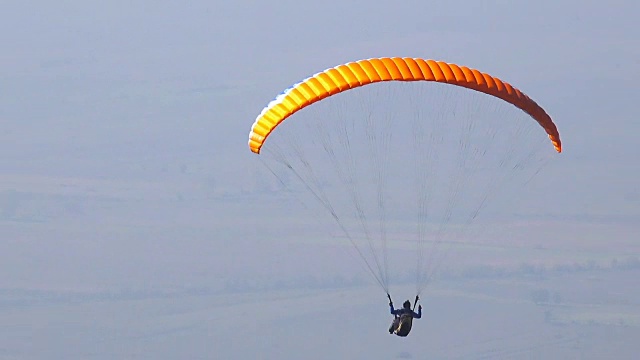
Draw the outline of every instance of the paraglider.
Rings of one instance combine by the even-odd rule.
[[[414,304],[414,309],[411,308],[411,303],[408,299],[403,303],[403,307],[399,309],[395,309],[390,295],[387,294],[389,300],[390,314],[394,315],[394,319],[389,329],[389,333],[402,337],[406,337],[410,332],[412,327],[413,319],[420,319],[422,316],[422,306],[418,305],[418,313],[415,312],[415,306],[420,298],[417,295]]]
[[[463,233],[506,182],[522,173],[525,165],[536,164],[531,173],[522,175],[525,184],[545,165],[538,166],[533,131],[522,128],[534,123],[543,129],[556,152],[563,151],[557,127],[545,110],[527,95],[508,83],[478,70],[445,62],[418,58],[383,57],[355,61],[327,69],[303,80],[284,90],[259,113],[251,127],[248,143],[250,150],[263,160],[263,150],[267,149],[274,162],[304,186],[297,193],[307,192],[335,223],[363,261],[364,266],[387,295],[394,322],[388,331],[402,337],[409,335],[413,319],[422,318],[422,307],[414,311],[420,294],[434,276],[446,253],[438,253],[437,248],[449,237],[461,238]],[[415,245],[416,263],[416,302],[395,310],[390,296],[389,247],[402,248],[408,240]],[[285,120],[300,112],[300,118],[312,113],[301,110],[315,108],[332,99],[346,99],[346,105],[354,105],[355,109],[347,112],[338,104],[329,115],[320,115],[315,123],[305,118],[299,132],[292,136],[283,130],[280,137],[265,145]],[[443,102],[453,101],[451,108],[434,101],[428,106],[424,105],[428,99],[420,90],[399,94],[395,87],[380,96],[377,92],[381,84],[429,84],[443,95]],[[493,101],[485,109],[515,109],[522,120],[505,110],[484,116],[477,115],[487,97]],[[370,88],[373,99],[356,97],[357,102],[343,95]],[[291,181],[264,162],[283,187],[292,186]],[[473,101],[446,88],[490,96]],[[457,132],[459,136],[450,140],[451,149],[445,147],[446,137]],[[393,176],[397,190],[388,190]],[[512,132],[508,126],[517,126]]]

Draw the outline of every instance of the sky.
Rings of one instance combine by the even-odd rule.
[[[0,358],[214,358],[239,354],[243,358],[423,358],[424,353],[439,358],[600,357],[594,349],[618,351],[617,358],[629,358],[638,345],[599,335],[615,333],[618,339],[634,338],[640,327],[640,294],[625,290],[638,274],[634,261],[640,253],[639,127],[635,113],[640,75],[640,34],[636,24],[640,5],[633,1],[299,1],[114,1],[100,3],[81,1],[6,1],[0,13],[0,169],[0,320],[4,325]],[[385,334],[388,321],[386,300],[344,243],[284,196],[263,194],[265,171],[247,147],[249,129],[260,110],[282,90],[316,72],[350,61],[379,56],[421,57],[468,65],[517,85],[546,109],[559,127],[564,151],[551,161],[525,201],[528,205],[518,223],[508,224],[513,241],[460,249],[455,258],[462,277],[436,283],[432,292],[432,325],[422,325],[404,343]],[[543,288],[563,293],[564,311],[532,303],[530,295]],[[545,279],[531,280],[529,264],[545,264]],[[596,316],[583,310],[590,300],[604,307]],[[523,328],[513,318],[519,318],[531,331],[509,337],[513,330]],[[473,283],[474,274],[483,272],[484,291]],[[510,274],[506,279],[494,276],[493,265]],[[611,294],[602,301],[592,297],[595,292]],[[595,336],[601,340],[590,350],[586,344]],[[561,292],[586,295],[581,299]],[[501,303],[509,310],[500,316]]]

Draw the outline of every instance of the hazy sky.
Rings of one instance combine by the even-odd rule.
[[[76,1],[4,1],[0,7],[0,193],[0,292],[5,304],[22,291],[88,291],[99,297],[105,293],[171,291],[193,287],[207,289],[237,281],[265,282],[276,288],[279,276],[303,286],[305,279],[328,281],[335,276],[362,278],[357,267],[337,259],[328,273],[326,259],[335,257],[334,247],[300,242],[297,235],[317,232],[257,195],[256,162],[247,145],[248,130],[261,109],[282,90],[313,73],[348,61],[381,56],[421,57],[468,65],[517,85],[546,109],[559,127],[565,151],[550,163],[532,198],[526,223],[540,225],[530,236],[551,235],[556,242],[580,247],[580,239],[591,240],[575,253],[638,254],[634,243],[640,236],[640,146],[636,107],[640,97],[640,31],[637,24],[639,1],[288,1],[113,1],[98,2]],[[0,316],[42,345],[34,349],[18,335],[0,346],[0,356],[46,358],[47,338],[67,322],[87,340],[59,339],[58,344],[90,343],[124,329],[125,316],[87,323],[84,311],[54,309],[20,313],[7,304]],[[321,338],[286,350],[240,337],[244,356],[297,358],[295,351],[314,350],[323,359],[320,344],[330,341],[330,318],[317,330],[312,322],[327,316],[297,311],[311,320],[297,325]],[[135,333],[103,342],[109,359],[161,354],[159,342],[146,342],[134,353],[116,351],[122,338],[126,349],[136,349]],[[191,325],[205,318],[208,331],[215,335],[216,317],[226,306],[182,305],[175,299],[176,312],[190,312]],[[377,353],[350,352],[346,331],[325,356],[373,356]],[[272,320],[244,312],[253,336],[267,332]],[[383,328],[357,337],[362,345],[384,334],[386,317],[366,322]],[[160,323],[147,312],[138,332],[148,334]],[[192,357],[209,359],[215,348],[196,343]],[[284,220],[287,230],[259,218],[262,212]],[[370,301],[365,314],[372,317],[387,304]],[[311,303],[322,308],[336,299],[326,300],[321,293]],[[113,307],[114,313],[138,314],[131,306]],[[85,345],[86,354],[100,358],[99,351]],[[59,355],[78,356],[60,344]],[[271,311],[270,302],[256,302],[265,311]],[[394,348],[390,356],[412,357]],[[171,342],[186,346],[177,333]],[[27,330],[32,322],[46,330]],[[271,334],[278,347],[288,344]],[[359,329],[351,313],[349,327]],[[56,326],[43,325],[48,315]],[[307,306],[302,302],[294,302],[297,309]],[[364,294],[379,296],[374,288]],[[87,312],[112,310],[98,307]],[[567,262],[585,260],[581,255]]]

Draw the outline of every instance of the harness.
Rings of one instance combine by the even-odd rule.
[[[413,317],[411,314],[401,314],[398,320],[398,325],[395,331],[394,331],[397,336],[406,337],[409,333],[412,327],[412,323]]]

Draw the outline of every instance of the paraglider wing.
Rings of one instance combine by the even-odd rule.
[[[537,103],[515,87],[492,76],[474,69],[445,62],[415,58],[376,58],[347,63],[318,73],[288,88],[265,107],[258,116],[252,126],[249,138],[249,146],[252,152],[259,154],[260,150],[270,133],[283,121],[288,117],[307,106],[337,93],[373,83],[387,81],[432,81],[464,87],[497,97],[513,105],[527,113],[544,128],[557,152],[561,152],[561,142],[557,128],[548,114]]]

